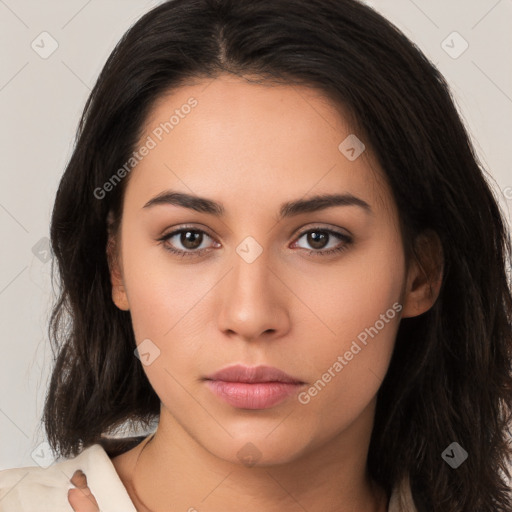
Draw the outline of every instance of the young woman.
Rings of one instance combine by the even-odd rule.
[[[58,189],[50,232],[62,287],[49,330],[58,354],[43,416],[49,442],[62,460],[47,468],[20,468],[0,472],[1,510],[150,511],[248,511],[481,512],[512,511],[509,468],[512,389],[512,298],[505,267],[510,263],[510,243],[504,220],[442,76],[411,41],[376,12],[353,0],[171,0],[147,13],[127,32],[109,58],[86,105],[73,154]],[[113,434],[123,426],[145,428],[152,434],[116,440]]]

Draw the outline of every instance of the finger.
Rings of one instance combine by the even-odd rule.
[[[77,488],[68,490],[68,500],[70,504],[75,512],[99,512],[99,506],[95,498],[87,485],[87,479],[85,474],[80,470],[76,470],[70,481]]]

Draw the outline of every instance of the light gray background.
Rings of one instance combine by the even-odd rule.
[[[50,463],[51,459],[39,424],[50,368],[50,351],[46,333],[52,298],[49,255],[45,250],[51,209],[58,182],[71,153],[77,122],[86,99],[108,55],[127,28],[159,1],[129,0],[0,0],[0,46],[2,50],[2,65],[0,69],[1,148],[0,195],[0,232],[1,248],[0,285],[1,352],[0,367],[0,469]],[[512,0],[375,0],[367,2],[401,28],[440,69],[450,84],[459,109],[472,135],[478,155],[490,173],[493,185],[509,220],[512,201],[511,141],[512,127]],[[45,59],[40,56],[52,49],[54,39],[58,48]]]

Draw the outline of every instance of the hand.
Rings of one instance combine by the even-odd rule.
[[[70,481],[75,485],[76,489],[69,489],[68,494],[68,500],[74,512],[100,512],[99,506],[95,498],[87,485],[87,479],[85,474],[80,470],[76,470]]]

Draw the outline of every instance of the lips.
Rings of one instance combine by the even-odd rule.
[[[249,367],[241,365],[235,365],[223,369],[205,378],[208,380],[218,380],[228,382],[239,382],[252,383],[273,382],[292,383],[296,384],[301,383],[301,381],[290,376],[284,372],[274,367],[267,366]]]
[[[232,406],[244,409],[266,409],[281,403],[297,391],[305,383],[276,368],[267,366],[249,367],[241,365],[235,365],[223,369],[205,378],[206,384],[215,395]]]

